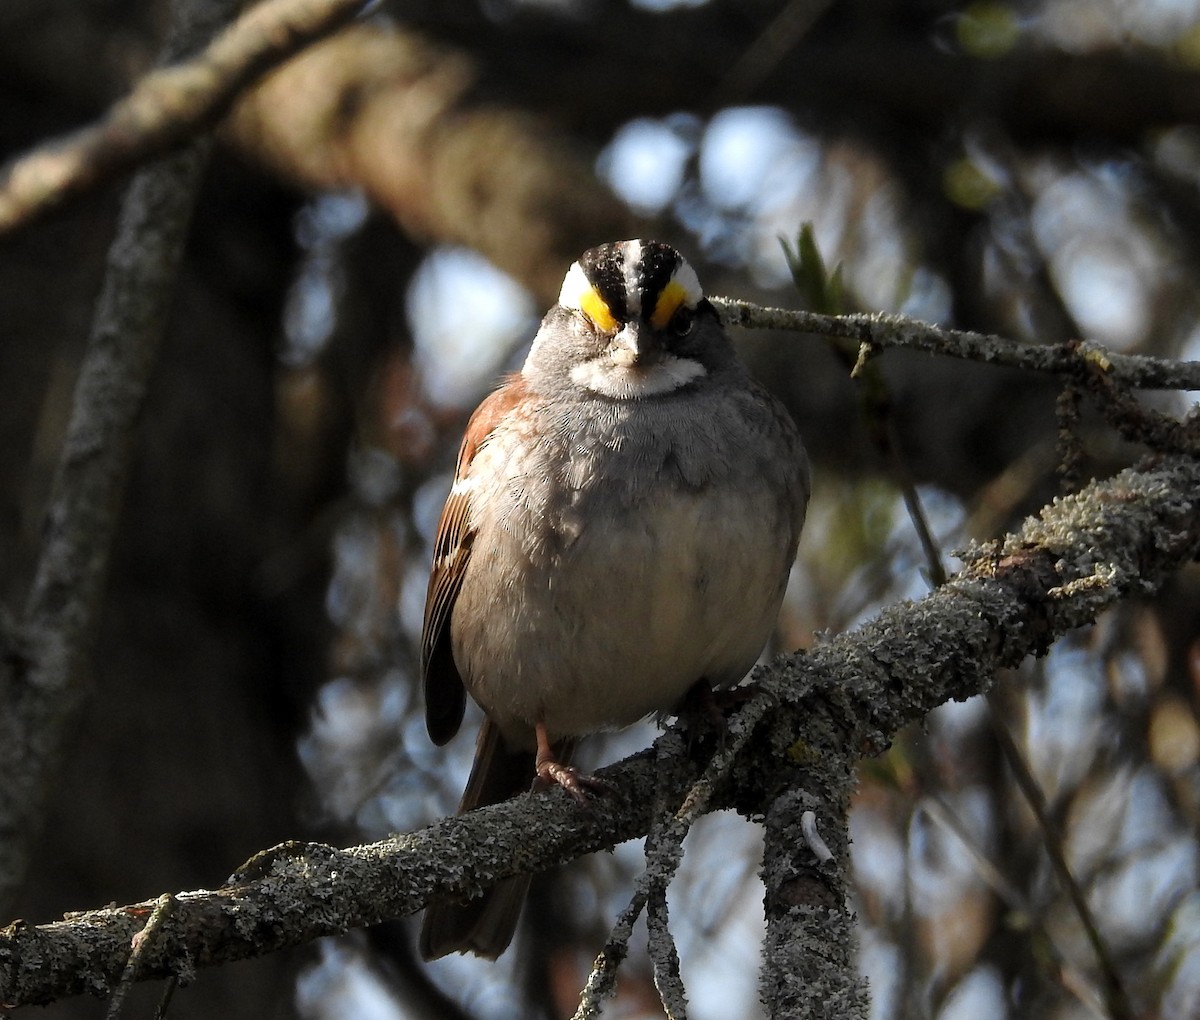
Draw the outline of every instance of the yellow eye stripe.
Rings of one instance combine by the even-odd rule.
[[[689,298],[686,288],[673,278],[664,288],[659,296],[650,319],[651,325],[658,330],[666,327],[677,310]]]
[[[618,324],[605,301],[594,287],[590,287],[580,298],[580,310],[602,331],[614,330]]]
[[[642,301],[650,299],[660,273],[672,267],[657,264],[640,270],[636,262],[624,267],[623,276],[614,276],[617,268],[607,263],[598,270],[601,279],[596,283],[580,263],[576,261],[570,268],[564,279],[558,302],[561,307],[580,311],[602,332],[616,331],[629,316],[638,317],[648,309],[642,308]],[[654,300],[654,305],[648,320],[651,327],[660,330],[667,328],[680,307],[695,309],[704,297],[693,269],[681,259],[673,268],[673,273]],[[604,294],[614,299],[624,297],[628,302],[628,308],[617,309],[621,314],[615,314]],[[652,279],[646,279],[645,274],[650,272]]]
[[[587,316],[596,327],[602,331],[616,330],[618,322],[605,300],[587,276],[580,264],[576,262],[571,267],[563,281],[558,304],[563,307],[577,310]]]

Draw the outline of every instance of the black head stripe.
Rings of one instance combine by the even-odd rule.
[[[580,258],[579,263],[588,279],[603,299],[616,320],[623,322],[628,319],[626,286],[623,268],[623,242],[604,244],[589,250]]]
[[[604,244],[589,250],[579,260],[584,273],[604,300],[615,319],[624,323],[633,314],[648,316],[653,310],[659,294],[670,281],[681,261],[681,256],[674,248],[661,242],[636,240]],[[631,287],[636,291],[633,295],[629,293]],[[636,261],[631,261],[636,252]]]
[[[650,315],[658,296],[670,281],[681,260],[679,253],[673,248],[661,242],[649,241],[642,243],[641,255],[638,263],[637,276],[639,288],[643,296],[643,314]]]

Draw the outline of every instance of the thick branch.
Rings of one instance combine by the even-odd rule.
[[[1020,141],[1106,138],[1118,144],[1143,144],[1149,125],[1195,123],[1200,119],[1200,75],[1187,65],[1128,48],[1072,55],[1051,47],[1020,47],[1004,59],[982,60],[930,43],[938,30],[887,14],[871,19],[871,31],[856,30],[852,19],[815,28],[796,46],[745,75],[742,60],[765,37],[772,44],[781,33],[766,22],[767,10],[736,3],[709,3],[690,8],[678,7],[667,16],[626,5],[605,7],[598,16],[564,19],[527,4],[522,14],[499,23],[481,13],[475,19],[428,4],[425,25],[439,38],[482,51],[479,39],[487,39],[489,75],[517,104],[545,111],[572,130],[604,138],[632,116],[666,116],[684,108],[706,116],[724,100],[772,103],[795,112],[799,120],[902,133],[911,145],[915,134],[936,138],[952,120],[974,118],[1001,124],[1006,134]],[[614,53],[622,53],[621,75],[609,73]]]
[[[712,802],[715,808],[731,804],[748,813],[763,812],[779,795],[780,776],[809,790],[845,786],[853,758],[882,750],[899,729],[945,701],[977,693],[998,667],[1013,666],[1125,596],[1148,594],[1200,551],[1200,464],[1191,458],[1169,457],[1141,470],[1131,469],[1054,503],[1005,541],[973,552],[964,570],[922,601],[890,607],[865,626],[806,653],[785,657],[757,673],[762,695],[779,707],[762,715],[759,737],[749,742],[732,779]],[[381,843],[344,850],[304,845],[285,847],[257,858],[234,883],[218,890],[181,894],[152,945],[141,949],[140,978],[178,973],[304,943],[314,938],[414,912],[433,895],[470,895],[518,871],[541,870],[647,832],[659,773],[651,756],[642,753],[603,772],[622,792],[584,815],[558,793],[523,797]],[[92,911],[39,927],[18,921],[0,933],[0,1002],[19,1005],[112,988],[127,962],[131,945],[155,901],[129,907]],[[693,762],[686,783],[667,793],[677,804],[704,766]]]
[[[213,123],[228,110],[238,94],[272,67],[355,16],[365,0],[268,0],[252,9],[220,35],[195,59],[156,71],[143,78],[131,94],[114,105],[104,119],[65,138],[47,144],[17,159],[0,173],[0,234],[156,155],[162,154]]]
[[[73,399],[72,411],[52,487],[36,574],[15,639],[16,652],[0,660],[0,835],[0,904],[9,903],[26,870],[30,845],[40,829],[45,794],[83,690],[83,674],[98,616],[121,499],[130,467],[134,430],[171,303],[175,273],[183,250],[194,199],[210,146],[202,141],[139,172],[125,197]],[[167,48],[197,45],[216,28],[211,20],[236,9],[235,0],[201,5],[203,17],[180,10]]]
[[[563,268],[591,245],[618,237],[636,236],[633,218],[597,179],[589,165],[557,141],[558,133],[515,109],[475,103],[476,68],[464,55],[435,46],[415,33],[374,25],[359,25],[338,34],[280,68],[238,103],[229,121],[230,137],[242,149],[287,176],[313,189],[360,188],[414,236],[473,247],[549,302],[555,297]]]
[[[849,910],[849,835],[845,804],[823,804],[806,791],[792,790],[775,800],[764,821],[763,877],[765,889],[764,911],[767,923],[759,995],[772,1018],[832,1018],[854,1020],[868,1016],[866,991],[855,964],[857,943],[854,914]],[[817,855],[803,832],[805,814],[815,818],[812,807],[839,809],[836,817],[827,817],[824,831],[815,835],[825,853],[831,853],[822,840],[828,839],[833,845],[831,856]]]

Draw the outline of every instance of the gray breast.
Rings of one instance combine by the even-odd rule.
[[[795,428],[772,399],[748,389],[717,395],[703,390],[662,400],[565,402],[541,406],[535,454],[528,434],[499,434],[478,456],[471,475],[482,465],[473,520],[478,531],[453,623],[455,655],[472,694],[512,740],[521,741],[537,716],[559,735],[628,724],[647,712],[670,709],[694,680],[734,683],[753,662],[774,623],[801,524],[807,492],[807,468]]]

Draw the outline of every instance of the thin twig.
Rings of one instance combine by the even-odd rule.
[[[167,980],[158,1004],[153,1015],[153,1020],[165,1020],[170,1004],[179,985],[179,978],[173,975]]]
[[[1059,984],[1088,1010],[1102,1020],[1108,1016],[1089,984],[1076,974],[1032,904],[1021,890],[1014,885],[991,859],[956,813],[940,795],[926,794],[921,808],[940,826],[955,836],[972,861],[977,874],[1010,910],[1020,915],[1020,919],[1039,935],[1051,957],[1049,963],[1060,975]],[[1073,981],[1061,979],[1069,972],[1074,975]]]
[[[1082,390],[1075,380],[1068,380],[1056,399],[1055,411],[1058,430],[1057,448],[1058,452],[1060,484],[1062,491],[1069,492],[1078,488],[1084,461],[1084,452],[1080,435]]]
[[[894,416],[889,415],[885,424],[886,448],[885,452],[889,459],[894,478],[900,486],[907,511],[924,553],[931,583],[935,587],[944,584],[948,577],[940,551],[929,526],[928,519],[914,481],[900,446]]]
[[[1043,843],[1059,878],[1076,912],[1096,955],[1102,973],[1106,1007],[1110,1020],[1129,1020],[1133,1014],[1110,951],[1099,931],[1082,890],[1063,856],[1061,838],[1049,817],[1041,790],[1023,754],[1010,733],[996,691],[992,687],[985,694],[989,717],[1002,755],[1032,811],[1042,832]],[[919,496],[909,482],[905,488],[907,505],[927,555],[931,579],[935,588],[945,583],[946,577],[940,556],[932,542]]]
[[[1032,810],[1043,835],[1043,843],[1052,866],[1077,915],[1095,955],[1100,971],[1107,1015],[1112,1020],[1131,1020],[1135,1015],[1111,954],[1088,903],[1065,857],[1062,838],[1050,813],[1044,794],[1028,767],[1005,721],[1005,710],[994,690],[986,693],[990,709],[989,716],[997,742],[1010,766],[1016,761],[1020,766],[1012,769],[1012,774],[1026,801]]]
[[[745,101],[779,65],[787,54],[796,47],[831,4],[831,0],[789,0],[744,52],[733,67],[725,76],[707,104],[710,109],[739,105]]]
[[[139,963],[144,956],[150,943],[161,930],[163,924],[170,915],[176,902],[175,897],[168,893],[164,893],[158,899],[148,917],[145,926],[131,939],[131,950],[121,977],[112,995],[105,1015],[107,1020],[115,1020],[119,1017],[125,999],[136,978]]]
[[[775,706],[775,697],[767,687],[760,685],[751,696],[729,720],[724,743],[709,761],[700,777],[691,787],[675,815],[675,821],[686,831],[706,811],[721,780],[729,775],[741,753],[755,733],[760,722]]]
[[[1200,418],[1197,404],[1182,420],[1144,406],[1124,387],[1120,385],[1098,366],[1088,363],[1084,384],[1106,420],[1125,440],[1146,445],[1157,452],[1175,452],[1193,454],[1200,452]]]
[[[651,888],[647,903],[648,950],[653,969],[653,979],[667,1020],[687,1020],[686,996],[680,973],[680,962],[677,947],[669,929],[666,885],[656,882]]]
[[[588,1020],[599,1015],[600,1006],[615,990],[617,968],[626,956],[633,923],[644,909],[648,907],[649,952],[654,968],[654,978],[668,1017],[683,1019],[687,1014],[678,973],[678,955],[667,927],[665,892],[682,859],[682,843],[691,823],[681,823],[668,807],[667,779],[673,771],[673,764],[684,757],[684,743],[679,731],[672,729],[663,734],[655,744],[656,757],[654,806],[645,845],[646,865],[636,880],[631,900],[614,925],[604,949],[595,961],[573,1020]]]
[[[705,813],[721,778],[731,770],[734,762],[774,700],[762,690],[734,715],[724,746],[711,759],[701,777],[691,786],[678,810],[667,815],[662,780],[668,772],[668,761],[683,754],[682,738],[672,729],[656,741],[658,785],[651,830],[646,839],[646,866],[637,881],[630,903],[615,923],[606,946],[596,960],[573,1020],[587,1020],[598,1015],[600,1003],[615,990],[615,971],[628,952],[627,942],[633,923],[643,908],[648,908],[649,951],[654,969],[654,979],[667,1017],[680,1020],[686,1017],[686,1001],[679,975],[679,957],[667,924],[666,890],[682,860],[682,843],[695,820]]]
[[[44,145],[16,159],[0,172],[0,234],[9,230],[148,159],[161,154],[215,123],[232,105],[240,93],[288,57],[352,19],[363,8],[365,0],[268,0],[251,8],[195,58],[144,76],[129,95],[116,103],[99,122]]]
[[[691,822],[682,822],[671,810],[667,780],[667,769],[671,760],[680,760],[686,753],[685,741],[677,728],[666,732],[657,743],[656,752],[661,760],[656,787],[654,820],[645,844],[646,865],[644,875],[648,886],[647,907],[647,937],[654,982],[668,1020],[686,1020],[687,1010],[685,993],[680,977],[678,951],[669,928],[666,892],[682,861],[684,840],[691,826]]]
[[[1089,340],[1042,345],[1015,341],[1001,336],[939,327],[899,315],[886,313],[831,315],[761,306],[749,302],[717,297],[711,300],[726,323],[747,328],[773,329],[849,339],[876,348],[899,348],[1051,374],[1076,377],[1088,362],[1113,380],[1135,388],[1200,391],[1200,363],[1115,353]]]
[[[1086,900],[1062,853],[1060,836],[1051,825],[1040,789],[1024,757],[1008,730],[993,690],[986,693],[988,709],[1001,753],[1032,809],[1042,829],[1044,844],[1095,951],[1103,975],[1106,1005],[1113,1020],[1126,1020],[1132,1013],[1112,957],[1086,904]],[[926,514],[899,444],[886,380],[860,357],[874,397],[864,403],[864,414],[883,420],[868,421],[869,429],[889,461],[894,478],[900,486],[911,521],[924,551],[932,588],[941,587],[948,580],[941,554],[930,531]],[[1143,410],[1109,377],[1110,356],[1098,357],[1093,350],[1074,363],[1072,384],[1081,374],[1094,381],[1114,406],[1118,406],[1127,420],[1141,422],[1136,412]],[[1070,349],[1081,350],[1081,344],[1064,345]],[[1150,424],[1162,424],[1157,419]],[[1032,799],[1036,796],[1041,806]]]
[[[635,890],[630,902],[617,918],[604,947],[594,963],[587,982],[581,994],[580,1002],[571,1020],[594,1020],[598,1017],[602,1003],[615,992],[617,969],[628,953],[628,946],[634,924],[646,905],[647,891],[639,886]]]

